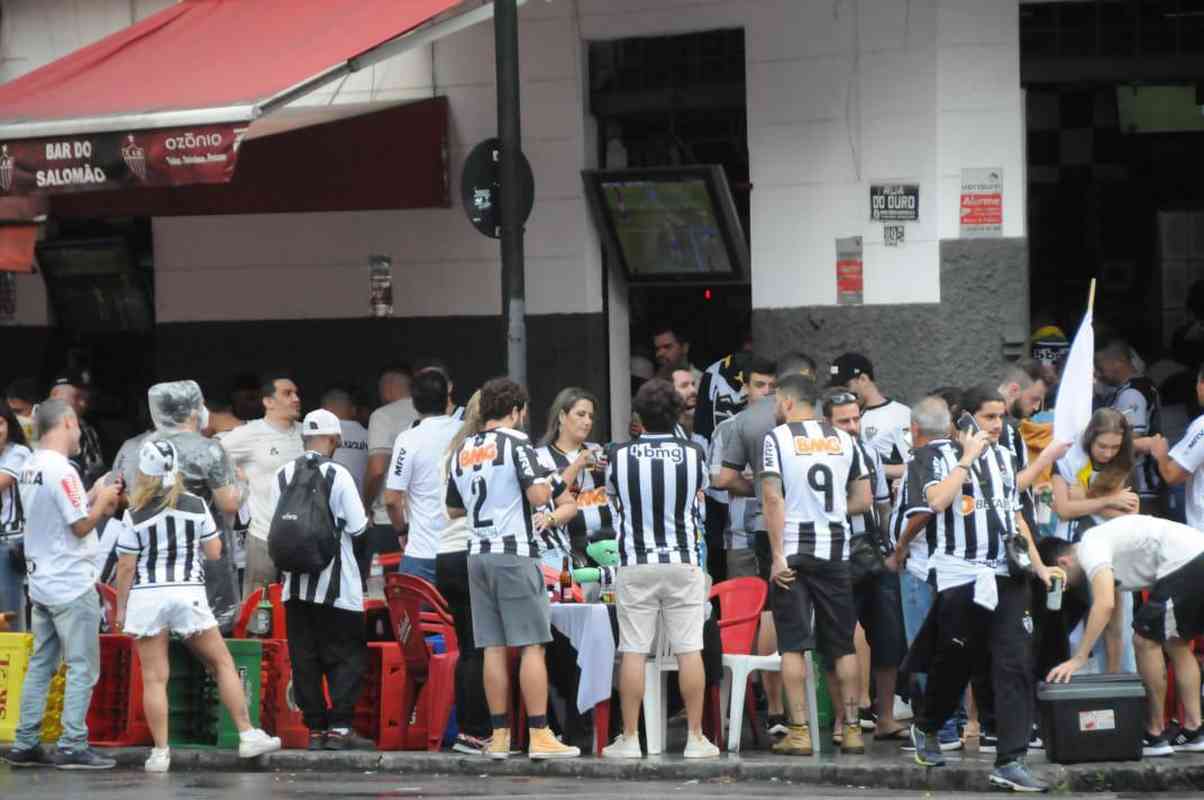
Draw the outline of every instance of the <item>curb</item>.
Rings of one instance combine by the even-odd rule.
[[[291,749],[246,762],[230,750],[172,749],[172,768],[187,771],[370,772],[437,775],[444,774],[511,776],[535,776],[608,780],[733,782],[738,781],[780,782],[903,790],[940,790],[983,791],[992,768],[988,761],[955,763],[943,768],[924,769],[904,761],[871,757],[786,760],[759,753],[702,761],[686,761],[678,757],[650,757],[634,763],[588,758],[535,762],[519,755],[502,762],[453,753],[405,752],[313,752]],[[1062,766],[1032,760],[1033,770],[1061,791],[1088,792],[1155,792],[1204,790],[1204,757],[1181,756],[1154,762],[1122,762]],[[148,753],[148,748],[122,748],[104,751],[124,767],[140,768]]]

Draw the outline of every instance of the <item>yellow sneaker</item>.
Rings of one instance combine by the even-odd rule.
[[[580,756],[580,751],[577,747],[564,745],[557,739],[548,727],[537,729],[532,727],[529,731],[529,758],[533,760],[539,760],[573,758]]]
[[[494,729],[488,745],[483,751],[488,758],[494,760],[504,760],[508,758],[510,754],[510,730],[507,728]]]
[[[865,748],[862,731],[859,723],[845,724],[843,740],[841,746],[841,752],[848,754],[861,754],[865,753]]]
[[[797,725],[789,724],[787,735],[772,746],[772,752],[781,755],[809,756],[813,754],[813,747],[811,735],[807,725]]]

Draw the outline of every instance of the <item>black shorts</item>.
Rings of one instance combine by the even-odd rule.
[[[1204,555],[1201,555],[1156,582],[1151,590],[1149,598],[1134,614],[1133,628],[1138,634],[1149,640],[1161,642],[1174,638],[1188,640],[1204,634],[1204,593],[1198,588],[1204,585]]]
[[[856,624],[856,611],[848,562],[817,559],[811,555],[788,556],[787,563],[796,573],[796,579],[787,590],[771,582],[770,600],[780,652],[802,652],[816,648],[832,664],[838,658],[854,653],[854,632]],[[815,617],[814,632],[810,623],[813,609]]]
[[[874,669],[899,667],[907,652],[908,646],[902,614],[900,579],[898,573],[884,572],[878,575],[868,577],[853,587],[858,619],[865,631],[871,654],[871,665]]]

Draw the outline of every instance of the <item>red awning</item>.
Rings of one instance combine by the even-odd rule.
[[[493,4],[480,5],[480,0],[183,0],[158,14],[0,87],[0,195],[229,182],[243,139],[251,122],[323,85],[409,49],[491,17]]]

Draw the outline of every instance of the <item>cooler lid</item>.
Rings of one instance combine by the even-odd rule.
[[[1063,684],[1039,683],[1037,690],[1038,699],[1046,701],[1111,699],[1145,697],[1145,689],[1139,676],[1134,673],[1118,673],[1075,676],[1070,683]]]

